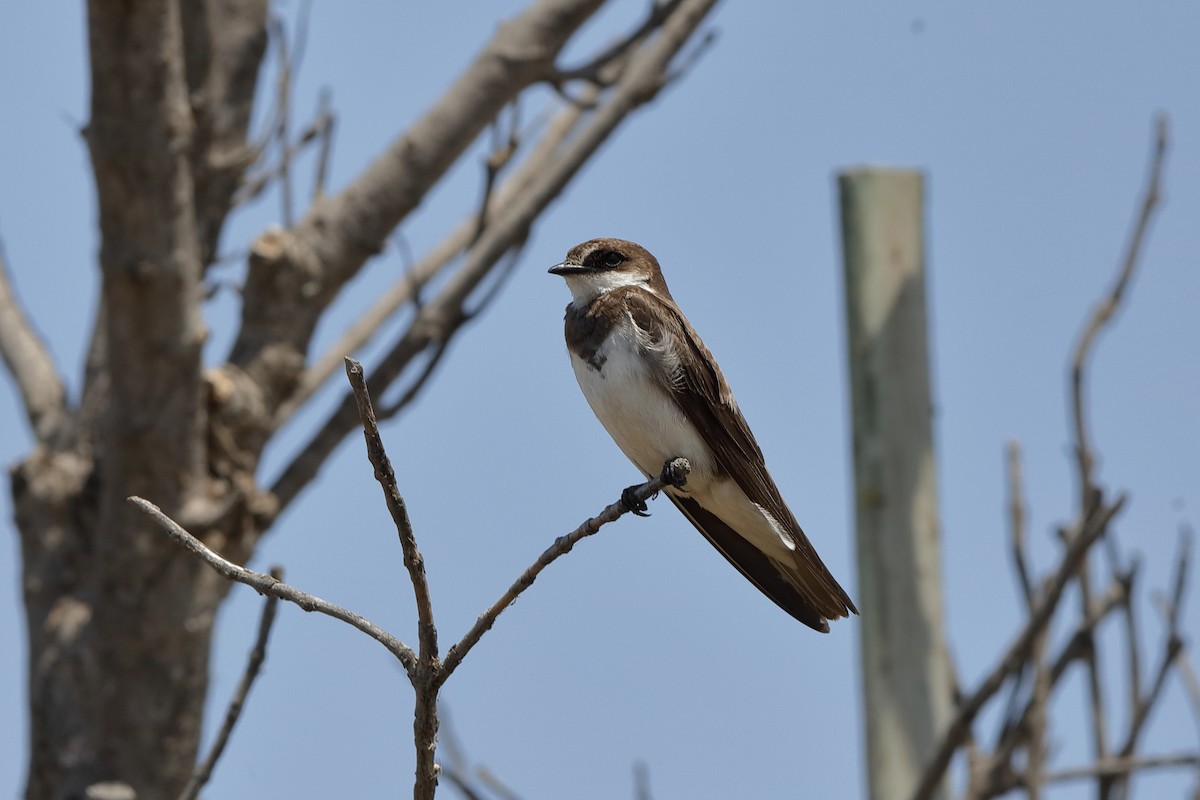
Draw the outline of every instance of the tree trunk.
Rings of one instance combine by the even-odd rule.
[[[218,2],[175,3],[170,0],[130,3],[91,0],[88,15],[92,84],[91,117],[86,133],[94,170],[100,233],[101,299],[81,412],[42,442],[13,475],[13,496],[25,564],[24,587],[30,643],[31,759],[27,798],[80,798],[97,781],[125,782],[142,798],[173,796],[186,780],[195,761],[207,683],[207,667],[215,611],[228,586],[175,548],[123,498],[134,493],[151,498],[184,518],[211,515],[207,397],[200,356],[206,333],[201,306],[204,262],[212,253],[242,168],[221,153],[242,150],[266,34],[266,0],[224,10]]]

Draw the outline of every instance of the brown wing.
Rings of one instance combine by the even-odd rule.
[[[715,515],[709,512],[693,499],[685,496],[680,497],[667,493],[672,502],[705,537],[743,576],[787,613],[804,624],[822,633],[829,633],[829,627],[825,617],[791,581],[785,578],[775,563]]]
[[[778,565],[788,573],[784,580],[771,568],[774,562],[748,543],[724,523],[692,502],[698,512],[674,501],[711,543],[765,594],[799,620],[822,630],[805,618],[813,613],[832,620],[858,613],[851,599],[829,572],[791,512],[767,470],[763,455],[725,380],[710,352],[673,302],[641,290],[625,292],[625,304],[636,324],[648,335],[648,355],[659,354],[664,382],[676,403],[709,443],[719,465],[753,501],[766,510],[791,534],[796,543],[793,565]],[[668,336],[676,340],[677,348],[657,348]],[[682,353],[679,357],[660,356],[665,353]],[[791,591],[781,588],[782,584],[793,584]]]

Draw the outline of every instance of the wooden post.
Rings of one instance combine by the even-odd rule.
[[[952,679],[943,630],[936,475],[933,442],[922,227],[923,179],[918,171],[862,167],[839,174],[853,432],[857,557],[868,779],[871,800],[903,800],[916,788],[923,765],[952,713]]]

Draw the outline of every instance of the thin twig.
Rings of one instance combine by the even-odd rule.
[[[317,120],[319,127],[317,131],[317,136],[319,143],[317,163],[315,169],[312,194],[310,202],[314,203],[324,196],[331,155],[336,118],[332,109],[331,93],[328,88],[322,88],[319,94]]]
[[[382,442],[361,363],[347,357],[345,361],[346,373],[356,401],[366,443],[367,453],[376,478],[383,490],[386,504],[396,527],[414,595],[417,610],[419,647],[416,667],[409,676],[415,692],[414,715],[414,744],[416,756],[414,798],[433,798],[436,789],[438,769],[435,758],[438,723],[437,709],[438,677],[440,670],[437,633],[423,557],[418,547],[406,505],[399,491],[395,474]]]
[[[1085,398],[1085,371],[1099,334],[1112,319],[1125,295],[1141,255],[1142,249],[1153,213],[1160,201],[1162,168],[1167,146],[1167,120],[1164,115],[1156,121],[1156,133],[1149,174],[1132,235],[1115,281],[1093,310],[1078,341],[1071,367],[1071,403],[1079,484],[1081,515],[1087,515],[1098,491],[1094,479],[1094,453],[1089,439]],[[1088,655],[1088,691],[1092,718],[1093,748],[1096,759],[1102,762],[1107,756],[1107,733],[1098,663],[1094,651]],[[1085,614],[1089,613],[1091,599],[1088,563],[1085,559],[1080,566],[1080,590]],[[1101,776],[1098,789],[1102,797],[1106,795],[1110,781]]]
[[[361,363],[346,356],[345,363],[346,373],[358,405],[369,460],[374,469],[374,474],[384,491],[385,501],[397,530],[403,553],[403,559],[413,587],[418,616],[419,658],[429,664],[438,657],[437,634],[423,557],[418,547],[406,505],[398,489],[395,474],[382,442]]]
[[[1200,766],[1200,753],[1183,753],[1148,757],[1112,757],[1089,765],[1059,770],[1047,773],[1044,777],[1044,783],[1058,783],[1075,780],[1108,777],[1127,777],[1135,772],[1147,769],[1156,769],[1176,767],[1191,767]],[[1017,779],[1009,785],[1008,790],[1020,788],[1024,785]]]
[[[1035,599],[1028,564],[1025,542],[1026,514],[1023,497],[1021,469],[1021,450],[1019,442],[1012,440],[1007,445],[1010,540],[1014,565],[1017,573],[1027,610],[1033,609]]]
[[[614,521],[630,510],[621,499],[608,506],[598,515],[585,521],[572,532],[559,538],[537,558],[494,604],[484,612],[458,642],[450,647],[442,664],[442,682],[452,673],[484,634],[494,625],[498,616],[532,585],[540,573],[553,562],[570,551],[580,540],[597,532],[604,525]],[[661,475],[632,489],[632,497],[644,502],[659,493],[669,482]],[[685,476],[690,470],[690,463],[685,459],[679,458],[670,463]]]
[[[393,417],[413,402],[432,377],[448,348],[449,342],[445,340],[439,340],[430,346],[431,351],[421,371],[405,390],[402,395],[393,402],[384,406],[379,413],[379,418],[386,420]]]
[[[220,758],[240,717],[250,690],[259,673],[266,656],[266,648],[275,618],[279,597],[268,596],[264,604],[254,645],[249,655],[242,677],[226,711],[225,718],[207,757],[197,766],[184,789],[179,796],[179,800],[194,800],[209,780],[217,762]],[[282,582],[283,569],[277,566],[271,568],[270,577]]]
[[[317,143],[320,148],[315,183],[322,186],[325,179],[324,171],[327,169],[328,153],[335,121],[335,117],[332,109],[319,107],[316,116],[300,131],[295,141],[287,145],[287,153],[286,157],[289,162],[297,159],[310,144]],[[280,163],[259,168],[245,178],[237,190],[231,203],[233,206],[244,205],[256,199],[276,180],[281,179],[283,168],[282,156]],[[231,261],[244,260],[249,251],[226,253],[214,262],[223,264]]]
[[[681,79],[696,66],[700,60],[716,43],[719,37],[718,31],[710,28],[693,47],[682,55],[678,63],[669,70],[664,76],[661,83],[661,88],[668,88]]]
[[[347,623],[377,641],[393,654],[410,673],[415,669],[417,661],[416,654],[400,640],[362,616],[284,583],[271,576],[253,571],[228,561],[213,551],[149,501],[132,495],[126,499],[156,521],[173,539],[199,558],[223,577],[249,586],[261,594],[276,597],[294,604],[306,611],[321,613]]]
[[[1081,482],[1086,504],[1086,492],[1093,486],[1092,473],[1094,458],[1088,436],[1084,392],[1085,369],[1097,336],[1111,320],[1118,309],[1140,259],[1143,245],[1154,212],[1160,201],[1163,165],[1168,145],[1168,118],[1161,115],[1156,122],[1156,132],[1149,174],[1132,235],[1115,282],[1107,293],[1094,308],[1077,344],[1071,368],[1071,393],[1076,454]]]
[[[1158,703],[1170,672],[1183,650],[1183,642],[1180,630],[1180,615],[1189,563],[1189,538],[1181,537],[1176,563],[1176,569],[1166,616],[1167,625],[1158,666],[1148,691],[1142,696],[1139,686],[1134,692],[1131,716],[1124,742],[1117,754],[1119,758],[1129,759],[1134,756],[1138,741],[1145,728],[1151,711]],[[1111,778],[1105,785],[1109,792],[1115,790],[1120,795],[1127,792],[1127,775],[1118,775]]]
[[[508,786],[498,775],[485,765],[480,765],[476,771],[480,782],[487,786],[490,790],[498,795],[501,800],[520,800],[519,795]]]
[[[471,308],[463,308],[462,313],[465,321],[469,321],[483,313],[487,308],[497,297],[505,284],[514,273],[521,260],[528,238],[523,237],[514,242],[512,249],[504,256],[501,264],[494,270],[495,276],[489,285],[482,290],[479,298]]]
[[[1044,672],[1036,668],[1035,654],[1031,651],[1030,660],[1035,662],[1034,681],[1023,710],[1018,714],[1011,711],[1005,716],[1005,727],[992,753],[983,762],[978,770],[982,773],[975,789],[967,797],[994,797],[1009,791],[1012,783],[1012,757],[1022,743],[1029,745],[1036,740],[1041,693],[1045,691],[1045,703],[1059,684],[1069,666],[1085,657],[1087,650],[1092,646],[1094,630],[1120,607],[1122,592],[1117,584],[1106,591],[1091,617],[1081,619],[1076,630],[1066,639],[1055,657]],[[1018,693],[1014,690],[1012,702],[1016,701]],[[1048,628],[1042,632],[1044,637],[1048,632]]]
[[[502,142],[500,134],[500,121],[497,117],[492,126],[493,136],[493,147],[492,152],[485,161],[485,173],[479,210],[477,214],[477,227],[470,243],[474,244],[483,234],[489,214],[489,207],[498,174],[510,163],[520,146],[519,131],[519,96],[511,105],[508,135]]]
[[[1026,762],[1027,800],[1038,800],[1041,795],[1041,784],[1045,782],[1043,771],[1048,758],[1046,736],[1049,701],[1052,687],[1050,671],[1047,667],[1045,655],[1049,636],[1049,625],[1036,637],[1030,656],[1034,670],[1034,678],[1030,701],[1030,712],[1028,716],[1028,740],[1026,746]]]
[[[276,43],[280,63],[277,90],[279,112],[275,134],[279,145],[280,155],[280,165],[279,169],[283,227],[291,229],[294,222],[291,172],[290,124],[291,104],[292,66],[286,34],[281,23],[277,17],[272,17],[271,25]]]
[[[971,695],[964,699],[944,734],[933,756],[928,762],[917,789],[912,796],[914,800],[927,800],[933,797],[941,782],[952,756],[968,735],[973,721],[983,706],[1002,686],[1007,678],[1016,672],[1026,660],[1037,637],[1049,622],[1066,587],[1076,574],[1085,554],[1106,529],[1109,522],[1124,506],[1125,496],[1120,496],[1113,504],[1099,509],[1070,541],[1053,579],[1039,598],[1037,606],[1024,627],[999,661]]]
[[[620,60],[637,44],[662,24],[675,10],[682,0],[671,0],[663,3],[654,2],[645,18],[639,26],[598,53],[586,62],[573,68],[558,70],[547,79],[560,92],[563,84],[573,80],[585,80],[597,85],[604,85],[612,79],[605,72],[605,68],[611,64]]]
[[[420,308],[420,290],[468,247],[481,222],[473,213],[463,220],[431,251],[405,271],[404,277],[396,282],[366,311],[357,315],[354,322],[333,345],[326,350],[303,375],[297,388],[289,399],[281,405],[273,422],[273,429],[281,428],[326,382],[342,364],[343,355],[360,351],[392,316],[411,303]],[[531,181],[546,170],[562,145],[585,117],[580,109],[568,106],[558,113],[532,151],[501,186],[488,209],[493,216],[496,208],[504,208],[527,189]],[[587,96],[594,97],[599,91],[593,90]]]
[[[1187,574],[1192,544],[1192,531],[1186,528],[1181,531],[1180,538],[1179,552],[1177,556],[1175,577],[1170,596],[1156,593],[1154,600],[1168,630],[1178,630],[1184,589],[1182,578]],[[1200,679],[1185,650],[1180,653],[1178,660],[1178,669],[1187,693],[1198,735],[1200,735]]]

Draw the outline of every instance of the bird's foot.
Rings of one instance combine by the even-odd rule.
[[[647,503],[636,496],[635,492],[641,485],[629,486],[621,492],[621,503],[627,510],[639,516],[646,517],[650,516]]]
[[[681,457],[677,457],[665,463],[660,477],[666,484],[678,489],[682,489],[687,484],[687,477],[691,468],[690,462],[685,458]]]

